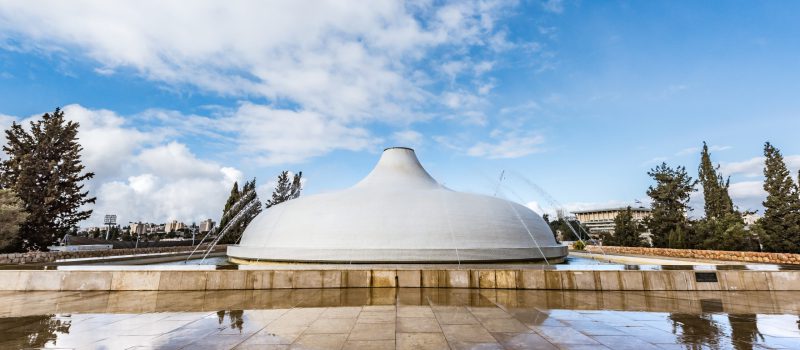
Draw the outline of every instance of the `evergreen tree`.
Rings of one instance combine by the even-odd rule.
[[[756,239],[757,235],[750,231],[745,225],[741,215],[738,213],[728,213],[724,216],[719,218],[704,218],[696,222],[694,226],[696,232],[703,232],[703,240],[698,248],[717,250],[748,251],[759,251],[758,243]]]
[[[224,207],[222,216],[219,223],[217,226],[218,231],[220,231],[226,227],[231,219],[237,214],[230,211],[236,203],[240,198],[241,195],[239,189],[238,182],[234,182],[233,186],[231,190],[228,198]]]
[[[603,239],[604,245],[609,245],[633,247],[639,247],[648,245],[645,239],[640,236],[645,230],[642,224],[633,219],[633,214],[630,205],[626,210],[618,214],[614,220],[615,226],[613,235],[606,235]]]
[[[268,208],[279,204],[291,199],[292,191],[292,183],[289,178],[289,171],[283,171],[278,175],[276,186],[272,194],[272,198],[265,203],[265,207]],[[299,194],[299,188],[298,190],[298,196]]]
[[[91,172],[85,172],[85,167],[79,159],[82,148],[78,142],[78,123],[65,120],[63,112],[58,107],[52,114],[46,113],[40,119],[30,123],[30,132],[15,122],[6,132],[7,143],[2,150],[10,157],[0,165],[0,183],[2,187],[11,189],[17,193],[29,215],[20,227],[21,240],[17,250],[38,250],[45,249],[59,237],[76,232],[78,223],[90,217],[92,210],[86,209],[85,205],[94,203],[96,198],[88,196],[88,191],[84,191],[83,181],[90,179],[95,175]]]
[[[0,252],[4,252],[8,249],[19,245],[20,238],[19,235],[20,224],[26,219],[27,215],[23,208],[23,203],[11,189],[0,189]]]
[[[646,220],[646,224],[652,235],[653,247],[680,248],[691,248],[697,245],[696,239],[691,235],[691,228],[686,214],[690,209],[688,205],[690,194],[694,189],[695,183],[683,167],[672,168],[663,163],[647,172],[656,182],[656,186],[650,186],[647,193],[652,200],[652,208],[651,215]]]
[[[560,244],[560,240],[559,239],[558,234],[554,226],[554,222],[549,221],[549,214],[544,213],[542,216],[543,219],[550,229],[556,242]]]
[[[765,178],[763,187],[767,193],[767,197],[763,204],[765,208],[764,215],[759,222],[762,234],[761,241],[764,251],[800,253],[800,198],[798,192],[798,185],[793,182],[779,150],[767,142],[764,147],[765,164],[764,173]]]
[[[232,212],[225,218],[226,224],[237,215],[243,211],[241,218],[237,223],[233,223],[234,226],[227,230],[224,237],[220,241],[221,244],[233,244],[238,242],[249,223],[262,211],[262,205],[258,197],[256,190],[256,179],[254,178],[250,181],[245,182],[240,193],[238,191],[238,186],[234,185],[231,196],[234,196],[235,189],[236,200],[230,206],[226,203],[228,210],[236,210],[236,212]],[[220,224],[219,228],[223,229],[226,227]],[[238,205],[235,208],[234,206],[238,201]]]
[[[729,194],[729,179],[724,179],[721,175],[717,173],[719,166],[715,168],[712,164],[707,144],[704,141],[701,156],[701,162],[698,170],[699,176],[699,180],[703,188],[705,216],[707,218],[722,218],[731,213],[736,212]]]
[[[704,141],[701,156],[701,162],[698,170],[699,180],[703,188],[705,217],[695,223],[695,232],[699,241],[697,248],[720,250],[758,250],[758,245],[752,234],[746,228],[741,214],[733,205],[729,192],[729,179],[725,179],[718,172],[719,166],[713,167],[707,145]]]
[[[293,176],[293,180],[292,180],[290,192],[289,199],[295,199],[299,197],[301,193],[302,187],[301,178],[302,180],[302,171],[299,172]]]

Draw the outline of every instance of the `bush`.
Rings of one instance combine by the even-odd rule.
[[[572,248],[575,250],[581,251],[584,250],[586,245],[585,244],[583,241],[576,241],[572,244]]]

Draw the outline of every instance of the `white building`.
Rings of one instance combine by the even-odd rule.
[[[539,215],[522,205],[494,197],[456,192],[441,185],[424,170],[411,148],[390,148],[385,150],[378,163],[369,175],[353,187],[341,191],[302,197],[275,206],[261,213],[247,227],[238,246],[228,246],[228,255],[236,261],[245,263],[259,259],[263,261],[351,262],[440,262],[549,260],[558,262],[567,255],[567,248],[556,243],[549,227]]]
[[[199,226],[199,232],[205,233],[210,231],[214,228],[215,224],[214,220],[209,219],[208,219],[201,221],[201,222]]]

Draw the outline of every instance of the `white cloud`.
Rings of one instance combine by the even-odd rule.
[[[563,13],[564,9],[564,7],[563,0],[545,0],[542,4],[543,9],[546,11],[554,13],[559,14]]]
[[[690,147],[679,151],[675,153],[675,156],[683,156],[693,154],[698,154],[702,151],[702,147]],[[719,151],[723,151],[731,149],[733,147],[729,146],[713,145],[708,147],[710,152]]]
[[[541,151],[540,145],[544,142],[544,138],[541,134],[531,133],[503,132],[499,133],[493,133],[492,138],[498,141],[493,143],[485,142],[480,142],[468,148],[465,152],[470,156],[490,158],[490,159],[507,158],[517,158]]]
[[[420,146],[423,142],[424,136],[420,133],[416,131],[412,130],[404,130],[393,133],[392,137],[395,142],[402,146],[416,147]]]
[[[95,72],[104,76],[123,71],[133,71],[145,78],[179,88],[187,85],[226,96],[263,97],[275,101],[288,101],[308,110],[346,122],[379,119],[408,121],[420,118],[419,110],[432,100],[427,86],[412,78],[426,64],[426,52],[443,47],[456,51],[471,47],[490,49],[496,45],[498,30],[494,24],[514,2],[502,1],[457,2],[441,6],[415,2],[375,1],[368,6],[356,6],[338,1],[284,1],[280,2],[228,1],[223,4],[213,1],[193,1],[190,7],[181,2],[143,1],[118,1],[111,5],[101,1],[80,0],[72,2],[50,1],[32,3],[28,1],[6,1],[0,9],[0,39],[7,39],[5,45],[17,45],[14,49],[43,52],[65,52],[96,62]],[[479,65],[478,70],[492,69]]]
[[[78,137],[83,148],[82,159],[88,170],[96,173],[95,177],[87,182],[86,187],[97,200],[92,217],[81,225],[85,226],[100,225],[105,214],[117,214],[119,223],[125,224],[129,221],[144,221],[163,222],[169,219],[183,220],[188,222],[211,218],[218,218],[233,182],[242,180],[242,173],[235,168],[222,166],[214,162],[197,158],[186,145],[169,139],[172,131],[158,129],[146,131],[139,130],[113,111],[88,109],[78,105],[69,105],[63,108],[66,118],[80,123]],[[0,115],[0,131],[4,130],[10,120],[19,120],[24,123],[34,117],[24,119]]]
[[[372,136],[365,128],[349,127],[335,120],[329,119],[318,113],[310,111],[295,111],[275,109],[267,106],[244,103],[231,118],[222,121],[237,132],[240,150],[258,155],[259,160],[266,164],[295,163],[301,162],[308,158],[321,155],[336,149],[359,151],[375,147],[381,140]]]
[[[760,210],[764,207],[762,203],[765,199],[767,194],[763,189],[763,181],[743,181],[741,182],[731,183],[729,189],[729,193],[735,205],[741,210]]]
[[[763,171],[765,158],[762,156],[748,159],[743,161],[735,162],[721,163],[720,168],[721,172],[727,176],[730,175],[742,175],[748,177],[759,177],[763,176]],[[786,155],[784,158],[784,162],[794,175],[800,167],[800,155]]]

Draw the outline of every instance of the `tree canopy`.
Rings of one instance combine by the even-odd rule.
[[[93,211],[86,206],[96,201],[84,188],[83,182],[93,177],[95,173],[87,172],[80,159],[82,148],[78,142],[78,123],[66,120],[63,112],[58,108],[52,113],[46,113],[40,119],[30,122],[30,129],[26,130],[23,126],[15,122],[5,131],[7,143],[2,150],[10,157],[0,164],[0,187],[12,189],[23,203],[25,211],[29,214],[20,226],[20,238],[17,250],[42,250],[55,241],[57,237],[76,232],[78,223],[90,217]]]
[[[652,208],[651,215],[646,219],[646,224],[652,235],[653,246],[669,248],[689,248],[694,246],[691,228],[686,214],[690,210],[688,203],[696,182],[689,176],[684,167],[671,168],[666,163],[662,164],[652,169],[648,173],[656,182],[655,186],[650,186],[646,194],[652,199]]]
[[[785,252],[800,253],[800,196],[798,188],[798,184],[794,183],[789,171],[786,166],[780,151],[768,142],[764,146],[765,165],[764,170],[764,182],[763,187],[767,194],[766,199],[763,203],[765,209],[763,218],[759,220],[761,232],[761,242],[764,250],[774,252]]]

